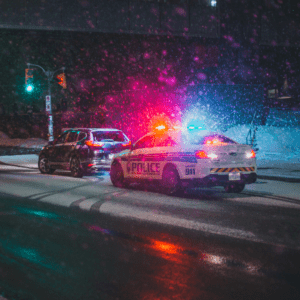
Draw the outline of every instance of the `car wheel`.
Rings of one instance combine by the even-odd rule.
[[[39,158],[38,165],[39,171],[43,174],[52,174],[55,170],[56,169],[50,168],[50,167],[48,159],[46,155],[41,155]]]
[[[239,193],[243,191],[245,187],[245,184],[241,183],[230,183],[226,185],[224,188],[227,193]]]
[[[171,166],[167,166],[164,170],[162,175],[162,179],[161,184],[163,190],[166,194],[171,195],[177,194],[180,190],[181,192],[181,185],[180,178],[178,172],[175,167]]]
[[[124,177],[124,173],[122,168],[119,162],[113,162],[111,166],[110,175],[111,181],[114,186],[117,187],[121,188],[126,187],[126,183]]]
[[[70,167],[71,173],[73,177],[81,178],[83,176],[83,172],[81,168],[80,160],[76,157],[73,157],[71,160]]]

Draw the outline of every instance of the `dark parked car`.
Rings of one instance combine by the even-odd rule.
[[[70,170],[73,177],[81,177],[85,174],[92,173],[109,168],[114,154],[122,151],[131,147],[131,142],[129,139],[121,130],[109,128],[73,128],[65,131],[53,142],[51,142],[40,151],[38,167],[41,173],[51,174],[57,169]]]

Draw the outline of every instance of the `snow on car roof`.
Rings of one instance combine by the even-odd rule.
[[[73,130],[81,130],[96,131],[121,131],[120,129],[112,128],[85,128],[79,127],[81,128],[63,128],[62,131]]]
[[[206,130],[196,131],[190,131],[174,129],[167,129],[169,130],[155,131],[151,132],[145,135],[160,134],[165,134],[174,137],[184,136],[188,136],[203,137],[211,135],[219,135],[224,136],[224,134],[216,132]]]

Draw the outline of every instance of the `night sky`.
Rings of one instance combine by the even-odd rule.
[[[50,71],[66,68],[67,89],[63,89],[53,79],[52,84],[52,105],[54,113],[58,111],[63,99],[67,104],[69,111],[97,114],[106,114],[106,121],[117,121],[112,125],[121,128],[129,128],[128,124],[135,118],[134,131],[138,124],[146,123],[159,113],[175,116],[180,116],[186,107],[196,105],[203,107],[213,116],[226,122],[241,123],[250,122],[254,111],[263,111],[262,107],[287,105],[267,98],[268,89],[283,89],[285,75],[287,79],[288,92],[294,97],[288,107],[299,106],[300,84],[300,52],[298,47],[292,45],[288,46],[290,37],[283,32],[275,38],[282,44],[275,43],[272,35],[262,31],[260,20],[264,20],[265,14],[260,6],[255,7],[245,6],[241,15],[241,5],[238,9],[229,1],[222,1],[221,5],[220,24],[220,38],[183,37],[168,35],[152,35],[90,32],[0,29],[0,64],[1,70],[0,93],[0,101],[8,113],[12,114],[14,103],[18,108],[20,113],[25,112],[28,104],[34,104],[38,111],[44,112],[45,106],[45,96],[47,92],[47,78],[40,69],[34,69],[34,90],[31,94],[25,91],[25,75],[26,63],[37,64]],[[143,132],[148,130],[143,124]],[[277,32],[281,32],[280,23]]]

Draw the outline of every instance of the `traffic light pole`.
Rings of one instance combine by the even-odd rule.
[[[48,141],[51,142],[54,140],[53,129],[53,117],[52,113],[51,96],[51,80],[52,80],[55,73],[61,70],[64,72],[65,70],[65,68],[63,67],[54,71],[45,71],[41,66],[34,64],[27,63],[29,69],[31,66],[40,68],[44,73],[47,77],[48,87],[48,96],[47,94],[45,99],[46,105],[46,113],[48,117]]]

